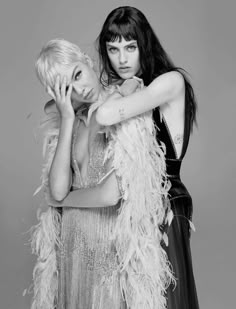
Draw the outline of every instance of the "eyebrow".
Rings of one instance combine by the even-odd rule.
[[[109,46],[116,47],[116,44],[115,46],[116,42],[106,42],[106,45]],[[133,41],[129,41],[125,46],[127,46],[131,45],[135,43],[137,44],[137,41],[135,40],[131,40]]]

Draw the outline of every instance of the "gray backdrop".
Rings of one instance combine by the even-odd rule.
[[[29,235],[25,233],[36,223],[36,213],[41,197],[32,198],[32,194],[39,184],[42,160],[41,145],[35,138],[35,128],[42,113],[43,104],[48,98],[36,78],[34,71],[34,61],[43,43],[53,38],[62,37],[77,43],[91,55],[95,55],[93,43],[107,14],[114,8],[120,5],[130,4],[142,10],[149,20],[164,46],[176,64],[185,68],[190,73],[199,104],[198,122],[200,127],[193,134],[182,170],[182,177],[194,199],[194,223],[197,230],[192,236],[192,251],[195,274],[201,308],[211,309],[234,308],[235,304],[233,292],[235,273],[235,216],[234,193],[235,187],[235,126],[234,122],[235,112],[235,58],[236,52],[235,33],[235,1],[203,0],[149,0],[125,1],[111,0],[95,1],[26,0],[16,1],[1,1],[0,14],[1,48],[0,67],[1,77],[0,81],[1,93],[0,132],[1,147],[0,152],[1,177],[0,194],[1,203],[0,226],[0,309],[25,309],[30,307],[30,296],[21,297],[24,289],[30,285],[33,265],[35,258],[31,255],[28,243]]]

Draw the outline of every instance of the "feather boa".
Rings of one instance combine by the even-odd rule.
[[[149,112],[107,129],[110,136],[110,140],[107,151],[107,159],[113,158],[113,166],[118,177],[123,195],[120,209],[113,235],[120,267],[121,280],[120,281],[121,289],[128,307],[134,309],[162,309],[166,308],[166,290],[170,283],[175,281],[167,255],[161,245],[163,237],[160,227],[165,220],[167,212],[170,211],[169,204],[167,197],[170,185],[166,175],[165,153],[165,149],[164,145],[159,145],[156,140],[156,132],[151,112]]]
[[[175,281],[167,255],[160,245],[163,238],[160,228],[166,217],[167,212],[170,211],[167,196],[169,188],[169,183],[166,176],[165,155],[165,148],[157,143],[155,136],[156,131],[154,125],[151,112],[149,112],[117,125],[106,129],[109,139],[105,160],[113,159],[113,167],[119,180],[122,193],[122,201],[114,231],[113,237],[116,247],[120,269],[120,287],[128,307],[132,309],[162,309],[166,308],[165,292],[171,281]],[[40,214],[38,224],[34,229],[31,242],[32,250],[38,257],[33,273],[33,283],[34,295],[31,309],[54,309],[57,305],[58,281],[58,271],[56,253],[56,247],[60,245],[60,215],[55,208],[49,207],[47,211]],[[59,129],[59,117],[58,113],[51,113],[40,126],[46,131],[43,151],[46,161],[43,167],[41,179],[41,186],[36,190],[35,194],[43,188],[47,195],[48,175],[57,144]]]
[[[38,214],[39,223],[34,227],[31,239],[31,246],[33,254],[37,255],[37,261],[33,271],[33,290],[34,294],[31,309],[51,309],[56,308],[57,304],[58,282],[58,270],[56,252],[56,246],[60,246],[60,227],[61,217],[56,208],[49,206],[48,210]],[[60,119],[58,113],[51,113],[43,121],[40,126],[44,132],[43,155],[45,159],[45,162],[42,169],[41,182],[41,186],[35,191],[34,196],[42,189],[47,195],[48,181],[48,175],[55,152],[57,144],[59,132],[59,123]]]

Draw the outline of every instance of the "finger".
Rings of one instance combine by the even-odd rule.
[[[140,78],[136,76],[133,76],[133,79],[139,82],[139,86],[141,90],[144,86],[144,84],[143,79]]]
[[[67,78],[64,76],[62,80],[61,89],[60,90],[61,94],[61,98],[64,102],[65,101],[66,93],[66,88]]]
[[[60,77],[61,76],[57,75],[54,88],[55,95],[57,100],[61,98],[60,91]]]
[[[135,80],[136,80],[140,82],[142,81],[142,79],[136,76],[131,77]]]
[[[54,102],[56,98],[54,93],[50,87],[51,86],[47,86],[46,92],[47,90],[47,92],[54,100]]]
[[[71,98],[71,97],[73,86],[72,84],[69,84],[68,89],[66,95],[67,98]]]

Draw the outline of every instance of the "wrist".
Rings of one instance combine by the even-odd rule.
[[[70,123],[71,121],[73,123],[75,119],[75,115],[61,115],[61,121]]]
[[[73,130],[74,123],[74,119],[72,118],[65,117],[61,117],[61,129],[63,128],[67,130],[69,129],[70,131]]]

